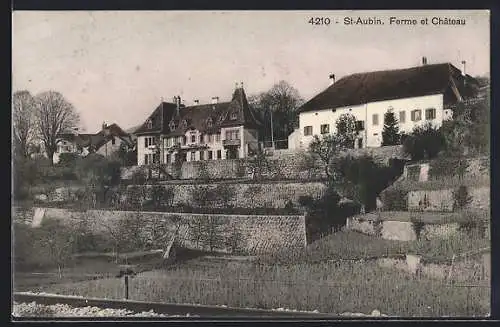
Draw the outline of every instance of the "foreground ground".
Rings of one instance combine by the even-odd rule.
[[[130,299],[155,302],[225,305],[233,307],[276,309],[281,308],[337,314],[348,312],[371,312],[374,308],[393,316],[484,316],[490,311],[490,288],[473,280],[467,284],[455,284],[451,281],[434,280],[400,271],[379,267],[374,261],[358,259],[410,251],[426,253],[429,258],[443,260],[462,250],[484,246],[483,241],[470,239],[452,239],[447,241],[415,242],[408,243],[382,240],[354,233],[337,233],[312,244],[308,249],[298,252],[247,260],[214,256],[201,256],[143,272],[130,279]],[[117,270],[115,264],[98,262],[95,257],[84,262],[86,275],[94,267],[104,278],[96,279],[82,276],[79,263],[61,279],[53,276],[50,280],[37,279],[32,275],[30,283],[21,273],[16,280],[16,289],[38,291],[61,294],[118,299],[124,298],[124,280],[113,275]]]

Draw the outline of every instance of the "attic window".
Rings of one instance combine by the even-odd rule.
[[[235,112],[231,112],[230,116],[230,120],[236,120],[237,118],[237,113]]]
[[[151,119],[148,119],[146,123],[148,129],[152,129],[153,124],[152,123]]]
[[[173,131],[176,129],[175,123],[172,119],[172,121],[170,121],[169,126],[170,130]]]
[[[186,128],[188,123],[187,124],[187,120],[184,119],[182,122],[182,126],[185,128]]]
[[[219,118],[219,122],[223,122],[224,120],[224,115],[220,115]]]

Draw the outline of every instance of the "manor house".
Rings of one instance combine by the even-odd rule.
[[[230,102],[219,102],[219,97],[213,97],[210,104],[199,104],[196,99],[193,106],[185,106],[179,96],[174,97],[173,103],[162,102],[139,128],[134,133],[137,137],[137,145],[138,165],[147,165],[155,163],[172,163],[182,161],[218,160],[244,158],[258,150],[258,132],[260,123],[250,108],[242,85],[237,84]]]

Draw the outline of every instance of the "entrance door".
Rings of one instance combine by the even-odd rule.
[[[239,152],[237,148],[234,148],[232,147],[228,149],[228,159],[237,159],[239,156]]]

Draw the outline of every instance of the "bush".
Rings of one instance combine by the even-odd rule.
[[[420,165],[414,165],[410,166],[407,166],[407,179],[413,181],[419,181],[420,173],[421,168]]]
[[[80,157],[78,154],[74,153],[62,153],[59,155],[59,159],[58,166],[71,167],[75,167],[76,163]]]
[[[313,241],[333,232],[341,230],[341,228],[345,226],[347,218],[359,212],[359,206],[353,203],[340,203],[341,198],[331,185],[330,185],[322,197],[316,200],[306,197],[302,197],[300,201],[306,208],[306,222],[307,238],[309,241]]]
[[[469,163],[466,159],[462,158],[440,158],[430,162],[429,175],[434,178],[444,177],[457,176],[463,178],[467,171]]]
[[[310,208],[314,205],[315,201],[311,196],[300,196],[298,199],[299,206],[300,205],[304,207],[309,208]]]
[[[413,216],[410,217],[410,218],[414,232],[418,241],[421,237],[421,235],[425,225],[424,222],[417,217]]]
[[[453,192],[453,200],[454,198],[453,210],[462,210],[466,208],[472,202],[472,198],[469,194],[468,189],[466,186],[462,185],[457,188],[458,189]]]
[[[149,195],[150,200],[145,203],[146,206],[151,207],[157,210],[160,210],[173,205],[174,193],[172,188],[166,188],[161,185],[153,185],[149,191],[150,197]]]
[[[407,203],[407,197],[408,191],[395,187],[391,187],[381,192],[381,199],[383,203],[383,210],[388,211],[407,211],[408,208]]]
[[[375,163],[372,157],[368,156],[362,156],[357,158],[350,156],[346,156],[336,160],[333,164],[336,175],[335,185],[339,190],[343,196],[353,200],[365,206],[365,210],[370,211],[376,208],[376,199],[382,191],[392,183],[402,172],[402,166],[399,161],[391,161],[391,167],[383,166]]]
[[[435,129],[431,123],[427,123],[423,126],[419,126],[415,127],[411,134],[404,138],[403,147],[403,151],[410,156],[412,160],[432,159],[437,156],[439,152],[443,150],[445,146],[445,141],[440,129]]]

